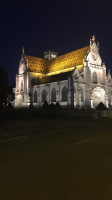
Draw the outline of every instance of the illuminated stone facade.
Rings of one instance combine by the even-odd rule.
[[[61,56],[57,56],[57,53],[49,51],[50,52],[45,52],[44,58],[39,58],[26,55],[23,49],[23,52],[20,60],[18,73],[16,76],[15,101],[15,107],[29,107],[30,105],[38,108],[42,106],[45,100],[49,103],[48,104],[59,102],[61,106],[65,107],[80,108],[95,108],[101,101],[105,104],[107,108],[112,106],[112,82],[110,70],[106,76],[106,67],[101,58],[99,54],[99,45],[97,45],[95,41],[94,35],[90,41],[90,45],[81,49],[71,52]]]

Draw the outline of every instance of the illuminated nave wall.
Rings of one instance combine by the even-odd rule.
[[[48,51],[44,53],[44,58],[40,58],[26,55],[23,48],[21,58],[19,64],[18,74],[16,76],[15,101],[14,103],[15,107],[26,107],[33,106],[37,108],[41,107],[46,100],[49,104],[59,102],[62,107],[83,108],[96,108],[99,103],[102,102],[108,107],[112,107],[112,80],[111,75],[109,70],[107,75],[106,72],[106,67],[101,58],[99,52],[99,45],[95,41],[95,35],[90,40],[90,44],[87,46],[82,48],[60,56],[55,52]]]

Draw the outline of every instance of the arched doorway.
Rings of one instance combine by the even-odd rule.
[[[93,107],[94,108],[96,108],[101,101],[104,105],[106,104],[106,100],[105,95],[106,97],[105,92],[106,91],[102,88],[98,87],[94,89],[93,89],[92,93]]]
[[[16,100],[16,107],[22,107],[22,97],[19,93],[19,95],[17,95]]]

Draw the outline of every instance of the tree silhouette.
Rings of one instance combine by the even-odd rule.
[[[12,94],[12,88],[9,86],[8,81],[8,76],[6,71],[0,66],[0,107],[3,107],[4,104],[7,104],[7,100],[8,96]]]

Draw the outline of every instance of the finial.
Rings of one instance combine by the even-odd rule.
[[[22,47],[22,53],[24,56],[24,47]]]
[[[75,67],[76,69],[77,65],[75,62]]]
[[[108,69],[108,74],[110,74],[110,69]]]
[[[92,39],[92,41],[95,42],[95,36],[93,34]]]

